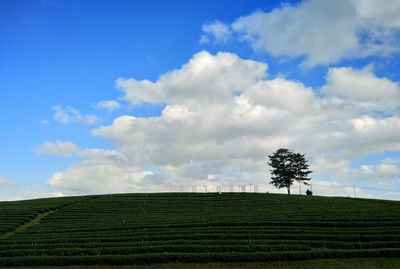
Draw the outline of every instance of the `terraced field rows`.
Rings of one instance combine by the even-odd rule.
[[[400,257],[400,203],[391,201],[340,198],[294,196],[267,194],[224,193],[220,195],[212,194],[166,193],[168,194],[136,194],[93,196],[84,200],[77,198],[62,198],[68,200],[48,199],[49,203],[61,205],[57,211],[43,219],[41,223],[13,236],[0,240],[0,264],[5,266],[18,265],[115,264],[172,262],[253,261],[301,259],[331,257]],[[41,207],[27,207],[16,216],[24,217],[26,211],[28,221]],[[0,202],[0,208],[8,208]]]
[[[39,214],[51,211],[52,210],[56,210],[64,206],[70,205],[87,199],[93,199],[90,197],[68,197],[55,199],[50,198],[46,199],[39,199],[26,201],[8,202],[0,202],[0,238],[6,233],[16,230],[20,226],[30,222],[31,221],[36,218]]]

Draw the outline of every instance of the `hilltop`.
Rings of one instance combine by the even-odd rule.
[[[161,193],[157,194],[120,194],[41,199],[11,202],[0,202],[0,266],[55,265],[89,265],[93,264],[114,265],[135,264],[229,262],[256,262],[302,260],[327,258],[334,259],[373,257],[399,257],[400,249],[400,202],[395,201],[270,194],[242,193]]]

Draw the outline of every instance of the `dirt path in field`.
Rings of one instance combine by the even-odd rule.
[[[2,234],[0,234],[0,240],[7,238],[14,235],[15,234],[26,230],[33,226],[40,224],[40,223],[42,220],[43,219],[49,215],[56,212],[61,209],[72,205],[81,203],[86,201],[88,200],[95,199],[97,198],[90,198],[92,199],[87,199],[62,206],[57,209],[52,210],[42,213],[39,214],[33,219],[29,222],[21,225],[16,228],[15,230]]]
[[[0,236],[0,240],[3,239],[7,238],[15,234],[23,231],[31,227],[40,223],[42,219],[49,215],[50,214],[55,212],[58,210],[52,210],[44,213],[39,214],[33,219],[29,222],[21,225],[19,226],[14,230],[1,235]]]

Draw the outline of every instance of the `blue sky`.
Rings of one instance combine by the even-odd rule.
[[[400,101],[399,48],[400,23],[396,15],[400,7],[395,1],[388,3],[388,8],[377,6],[373,0],[361,4],[351,1],[339,1],[334,7],[315,1],[165,1],[16,1],[0,2],[0,122],[2,126],[0,145],[0,199],[17,199],[45,196],[90,193],[136,191],[162,191],[171,186],[250,184],[267,185],[266,155],[278,147],[289,147],[308,154],[314,172],[315,186],[320,185],[320,195],[349,195],[348,185],[365,186],[377,189],[400,190],[400,140],[395,136],[400,129],[399,111]],[[379,197],[379,193],[360,188],[359,192],[366,197]],[[225,121],[211,113],[235,115],[238,110],[239,116]],[[200,67],[205,63],[212,63],[208,72]],[[400,193],[392,192],[389,197],[397,200]],[[289,124],[283,126],[270,115]],[[314,143],[309,134],[316,134]],[[258,149],[253,144],[259,139]],[[256,128],[262,122],[265,128]],[[229,150],[232,146],[241,150]]]

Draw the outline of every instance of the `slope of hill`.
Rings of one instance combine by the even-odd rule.
[[[0,266],[95,264],[145,264],[171,262],[241,262],[327,258],[376,257],[400,257],[400,202],[379,200],[298,196],[271,194],[229,193],[218,194],[182,193],[166,193],[162,194],[124,194],[42,199],[27,201],[0,203]]]

